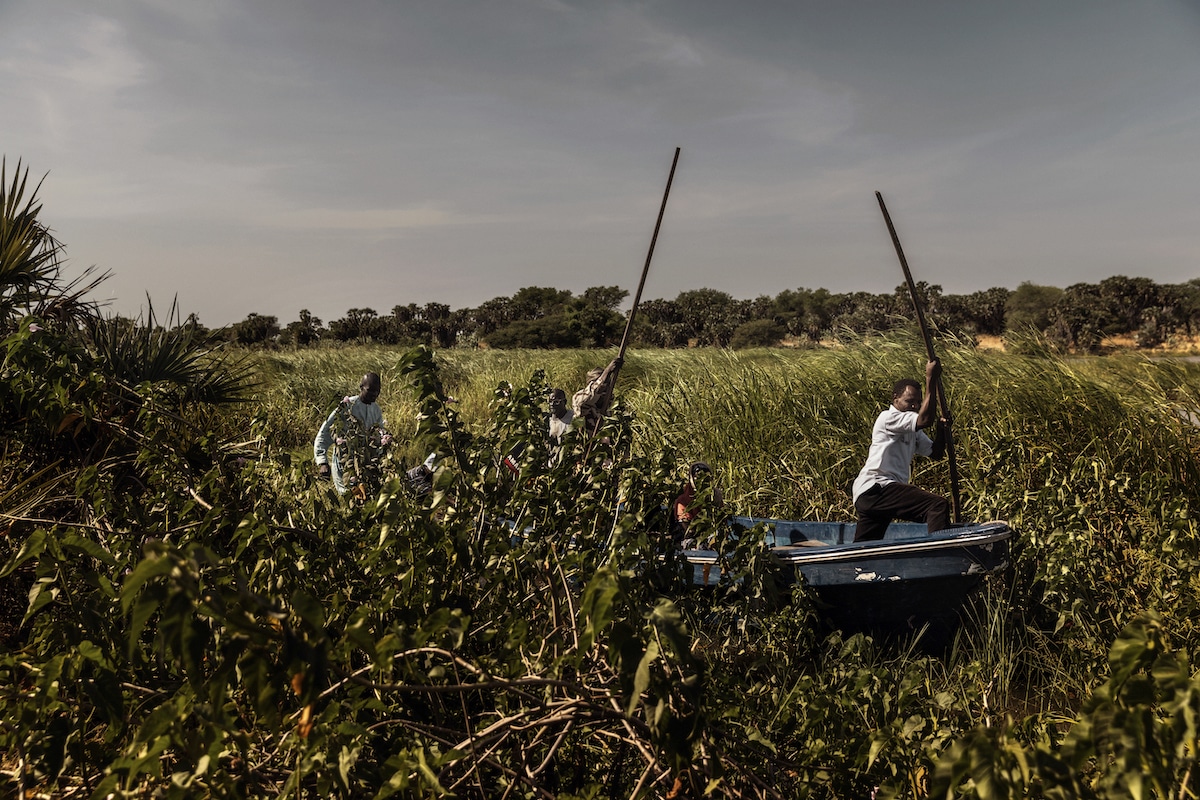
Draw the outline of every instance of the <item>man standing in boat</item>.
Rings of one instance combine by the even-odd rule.
[[[853,499],[858,516],[854,542],[882,539],[893,518],[917,522],[925,521],[931,533],[949,527],[950,505],[946,498],[910,485],[911,463],[915,455],[938,459],[944,455],[946,438],[943,430],[934,441],[922,430],[937,421],[935,389],[942,368],[936,359],[927,362],[925,391],[914,379],[902,379],[893,386],[892,404],[879,415],[873,427],[872,440],[866,462],[853,485]],[[941,419],[939,429],[947,422]]]

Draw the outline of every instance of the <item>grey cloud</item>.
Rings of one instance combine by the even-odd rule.
[[[121,0],[100,5],[59,0],[12,0],[0,7],[0,98],[24,112],[5,128],[5,154],[51,174],[44,189],[47,216],[79,262],[111,268],[121,309],[137,308],[146,291],[179,298],[209,323],[234,321],[253,311],[287,317],[303,306],[329,320],[351,307],[437,300],[463,307],[535,283],[579,290],[598,282],[627,284],[636,279],[674,145],[684,152],[647,291],[653,297],[707,285],[745,297],[800,286],[888,292],[898,281],[872,192],[885,191],[926,279],[957,292],[1034,280],[1063,284],[1108,269],[1176,277],[1195,263],[1194,224],[1200,51],[1195,3],[1169,2],[858,3],[679,0],[584,2],[544,0],[371,2]]]

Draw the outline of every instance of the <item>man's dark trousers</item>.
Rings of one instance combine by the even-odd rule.
[[[858,516],[854,542],[882,539],[892,519],[896,518],[914,522],[926,522],[930,533],[950,527],[950,504],[945,498],[906,483],[895,482],[884,485],[876,484],[862,494],[855,505]]]

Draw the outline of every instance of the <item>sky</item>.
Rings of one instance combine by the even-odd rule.
[[[956,294],[1029,282],[1060,287],[1122,275],[1173,284],[1200,277],[1200,0],[1008,0],[1004,2],[679,0],[205,0],[0,0],[0,155],[41,180],[42,220],[66,246],[68,276],[93,266],[112,275],[93,295],[116,314],[164,313],[172,302],[214,328],[259,313],[295,321],[304,308],[328,323],[356,307],[388,314],[394,306],[438,302],[462,309],[531,285],[572,290],[614,285],[636,292],[676,147],[682,149],[642,297],[667,298],[706,286],[744,299],[800,288],[889,293],[904,281],[874,193],[882,192],[915,278]]]

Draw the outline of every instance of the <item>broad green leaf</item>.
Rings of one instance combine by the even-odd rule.
[[[598,638],[600,634],[612,619],[614,611],[614,602],[619,593],[619,587],[616,576],[610,567],[603,567],[596,572],[585,588],[580,608],[580,615],[585,623],[584,630],[580,638],[580,651],[586,652]]]
[[[112,669],[112,662],[100,647],[88,640],[83,640],[77,646],[80,655],[87,659],[99,664],[107,669]]]
[[[28,560],[38,557],[45,550],[48,533],[44,528],[36,528],[28,537],[18,552],[0,570],[0,579],[6,578],[16,569]]]
[[[292,592],[290,600],[293,608],[300,617],[315,630],[323,629],[325,622],[325,610],[321,603],[315,598],[306,592],[299,590]]]
[[[626,705],[626,714],[631,716],[639,703],[642,695],[650,685],[650,672],[653,662],[658,658],[659,648],[657,640],[652,638],[646,647],[645,651],[640,660],[635,671],[632,690]]]
[[[164,554],[151,554],[142,559],[122,584],[121,593],[121,601],[122,611],[127,613],[142,586],[148,581],[156,577],[170,573],[175,567],[174,562]]]
[[[81,551],[109,566],[115,566],[117,562],[113,555],[97,543],[77,534],[68,534],[60,539],[64,550],[73,549]]]

